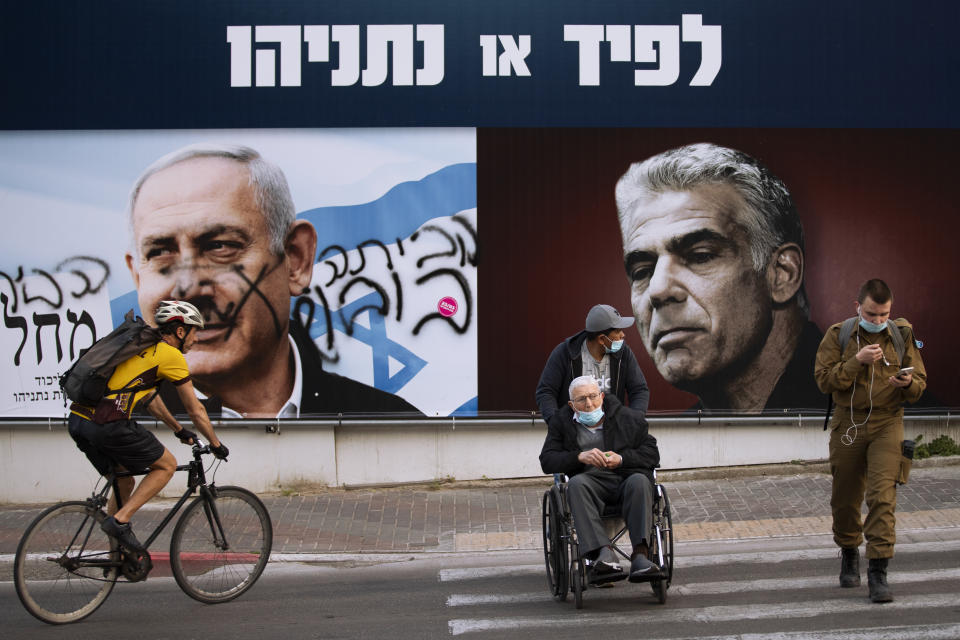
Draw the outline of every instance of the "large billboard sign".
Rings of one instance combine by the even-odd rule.
[[[6,3],[1,24],[0,209],[7,224],[0,255],[0,361],[0,416],[61,416],[66,407],[56,379],[84,349],[133,309],[149,320],[156,301],[173,296],[194,300],[211,326],[187,361],[211,411],[229,417],[334,415],[423,416],[526,414],[537,410],[533,392],[551,349],[582,329],[589,307],[603,302],[636,319],[625,338],[650,387],[650,410],[743,413],[823,409],[810,368],[817,344],[827,327],[854,314],[857,286],[871,276],[886,279],[894,292],[893,314],[912,321],[930,381],[925,408],[960,406],[948,334],[958,295],[952,245],[960,227],[951,187],[952,154],[958,143],[957,51],[951,31],[960,11],[954,2],[857,2],[815,7],[805,2],[504,2],[306,2],[302,0],[191,3],[179,1],[152,4],[65,2]],[[751,231],[722,231],[723,198],[682,205],[703,215],[679,219],[634,205],[629,167],[680,147],[693,157],[743,154],[788,190],[793,238],[770,253]],[[275,232],[260,182],[238,185],[210,149],[250,149],[284,175],[295,223]],[[722,270],[723,264],[768,264],[783,264],[760,289]],[[668,219],[689,227],[696,217],[714,253],[678,250],[686,235],[659,223]],[[686,268],[667,281],[643,270],[653,256]],[[160,159],[187,149],[201,154],[143,173]],[[703,338],[685,361],[674,347],[696,333]]]

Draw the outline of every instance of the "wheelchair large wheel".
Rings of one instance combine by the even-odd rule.
[[[566,600],[568,592],[568,559],[567,548],[563,528],[559,497],[556,489],[552,488],[544,492],[542,503],[542,529],[544,554],[548,583],[551,593],[555,598],[561,601]]]
[[[658,498],[655,516],[655,532],[653,538],[652,556],[659,566],[661,577],[651,582],[652,591],[660,604],[665,603],[667,590],[672,580],[673,566],[673,546],[672,523],[668,497],[665,488],[658,486]]]
[[[651,585],[654,595],[659,603],[660,604],[665,604],[667,597],[667,585],[665,579],[659,579],[651,581]]]
[[[585,580],[583,562],[578,558],[574,558],[570,564],[570,575],[571,589],[574,595],[575,609],[581,609],[583,605],[583,599],[582,595],[585,587],[584,584]]]
[[[674,540],[672,524],[672,518],[669,500],[665,489],[661,487],[663,502],[663,508],[661,534],[664,550],[664,567],[661,567],[665,574],[665,586],[668,588],[672,581],[674,565]]]

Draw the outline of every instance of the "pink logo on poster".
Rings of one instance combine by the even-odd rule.
[[[445,317],[451,317],[457,312],[458,308],[457,301],[451,297],[443,297],[438,303],[437,308],[440,314]]]

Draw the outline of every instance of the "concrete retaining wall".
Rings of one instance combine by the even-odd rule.
[[[547,429],[536,419],[442,419],[415,421],[313,421],[277,422],[235,421],[215,423],[218,433],[232,450],[229,462],[220,466],[215,478],[218,484],[239,484],[259,493],[321,486],[354,486],[433,481],[451,478],[462,480],[535,477],[542,475],[537,458]],[[827,457],[827,435],[822,429],[822,415],[781,417],[698,418],[650,417],[651,431],[659,441],[663,469],[683,469],[780,463],[798,460],[819,460]],[[98,476],[70,439],[63,420],[0,422],[0,503],[35,503],[78,498],[89,493]],[[911,416],[905,420],[908,439],[921,432],[927,442],[944,433],[960,443],[960,423],[954,415],[929,417]],[[182,463],[189,459],[189,451],[165,427],[153,425],[152,429]],[[179,495],[186,480],[178,473],[163,495]]]

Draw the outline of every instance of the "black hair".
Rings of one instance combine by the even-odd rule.
[[[892,293],[888,285],[882,279],[870,279],[862,284],[858,293],[858,301],[861,305],[865,300],[868,297],[878,304],[884,304],[892,300]]]

